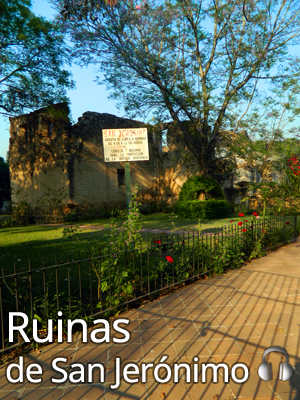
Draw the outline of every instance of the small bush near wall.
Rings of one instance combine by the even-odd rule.
[[[261,213],[261,207],[255,207],[255,208],[245,205],[245,203],[237,203],[239,204],[234,204],[234,212],[235,214],[242,213],[246,215],[252,214],[254,211],[257,212]]]
[[[64,222],[76,222],[78,220],[78,216],[76,212],[70,212],[66,214],[63,219]]]
[[[6,220],[0,221],[0,227],[20,226],[24,226],[35,223],[35,221],[34,217],[30,203],[23,199],[18,202],[13,202],[11,206],[11,214],[10,218]]]
[[[158,201],[152,200],[154,201],[141,201],[141,205],[139,208],[140,212],[145,215],[149,214],[160,213],[172,213],[173,211],[173,207],[168,204],[165,200]]]
[[[209,219],[222,218],[227,216],[233,212],[233,205],[225,200],[207,200],[203,201],[195,200],[189,201],[179,201],[174,207],[176,213],[180,216],[185,218],[194,219],[201,218],[205,219]]]
[[[224,194],[222,189],[219,183],[215,179],[208,177],[196,176],[192,176],[184,183],[181,189],[179,196],[179,201],[197,200],[200,192],[204,192],[207,197],[214,199],[224,199]]]

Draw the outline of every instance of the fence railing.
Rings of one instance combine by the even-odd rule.
[[[42,260],[41,268],[32,268],[31,260],[27,271],[18,271],[15,262],[13,273],[5,274],[0,272],[0,352],[15,348],[23,342],[18,334],[14,335],[14,342],[9,344],[9,312],[21,312],[27,315],[30,321],[26,330],[28,337],[32,338],[32,319],[38,319],[39,338],[46,337],[47,320],[51,319],[55,322],[58,318],[58,311],[62,312],[64,320],[82,318],[88,321],[99,315],[106,319],[118,310],[123,310],[131,306],[136,306],[144,299],[182,284],[212,272],[219,273],[231,267],[238,267],[244,260],[257,256],[260,252],[292,241],[298,236],[297,217],[278,217],[273,220],[252,220],[240,226],[236,223],[199,232],[179,233],[155,235],[147,245],[138,244],[120,249],[114,246],[82,258],[79,251],[77,260],[68,256],[66,262],[54,265],[47,267]]]

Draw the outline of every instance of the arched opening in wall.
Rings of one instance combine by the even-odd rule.
[[[118,186],[126,186],[125,175],[125,169],[117,169],[117,174]]]
[[[199,201],[203,201],[205,200],[205,196],[206,194],[204,190],[199,190],[201,191],[197,191],[197,198]]]
[[[168,130],[166,129],[162,131],[161,132],[161,140],[159,142],[159,151],[160,153],[165,152],[167,152],[167,145],[168,147],[167,138],[167,134]]]
[[[167,129],[166,129],[162,131],[162,146],[166,146],[168,145],[167,142]]]
[[[52,137],[53,133],[53,124],[51,121],[48,128],[49,137]]]

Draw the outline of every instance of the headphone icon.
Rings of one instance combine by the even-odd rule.
[[[280,352],[284,354],[286,358],[285,362],[279,364],[279,380],[286,381],[290,379],[293,375],[294,371],[293,367],[289,364],[289,357],[287,352],[284,348],[277,346],[272,346],[265,350],[264,354],[263,355],[263,361],[261,365],[259,366],[258,371],[258,376],[265,381],[272,380],[272,367],[271,363],[266,362],[265,359],[266,355],[274,351]]]

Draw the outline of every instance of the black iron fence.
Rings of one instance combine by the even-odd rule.
[[[114,315],[117,310],[123,310],[131,306],[137,306],[142,300],[171,289],[188,281],[195,280],[207,273],[221,273],[226,269],[240,266],[245,260],[259,256],[265,250],[293,241],[298,235],[297,217],[277,217],[271,220],[253,219],[240,225],[236,223],[199,232],[193,232],[155,235],[147,245],[136,244],[120,249],[116,244],[105,250],[101,249],[85,258],[78,253],[77,260],[68,256],[65,263],[56,264],[47,268],[43,262],[40,268],[32,268],[31,260],[27,271],[18,271],[15,263],[13,273],[4,275],[3,270],[0,276],[0,352],[12,349],[24,342],[20,335],[14,334],[14,342],[9,342],[9,312],[21,312],[27,315],[30,321],[25,331],[28,337],[32,338],[32,320],[36,318],[39,329],[39,338],[46,336],[47,319],[53,319],[55,328],[59,310],[65,322],[69,319],[83,318],[88,322],[100,315],[104,318]]]

